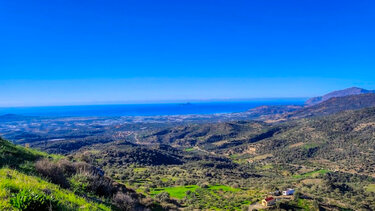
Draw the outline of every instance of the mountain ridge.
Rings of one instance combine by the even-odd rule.
[[[344,96],[340,97],[333,97],[327,100],[315,105],[305,107],[301,109],[288,113],[283,116],[284,119],[294,119],[311,117],[316,116],[323,116],[337,113],[342,111],[351,110],[356,110],[375,106],[375,93],[368,93],[364,94],[361,94]]]
[[[309,99],[305,102],[305,105],[310,106],[312,106],[321,103],[334,97],[342,97],[352,95],[364,94],[371,93],[375,93],[375,90],[367,90],[362,88],[356,87],[352,87],[345,89],[341,90],[337,90],[326,94],[322,96],[314,97],[313,97]]]

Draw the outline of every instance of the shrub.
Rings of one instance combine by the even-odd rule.
[[[156,199],[162,202],[169,202],[170,200],[170,194],[167,192],[162,192],[158,194],[155,196]]]
[[[202,188],[208,188],[209,187],[208,183],[204,182],[200,182],[202,183],[198,183],[198,187],[199,186]]]
[[[130,196],[121,192],[117,192],[114,196],[112,200],[115,205],[122,210],[127,211],[134,210],[135,204],[136,206],[136,201]]]
[[[70,180],[70,189],[75,193],[81,195],[87,194],[88,193],[88,189],[87,188],[88,184],[87,177],[81,174],[75,174]]]
[[[301,197],[301,196],[300,192],[296,191],[294,194],[294,201],[298,202],[298,201]]]
[[[35,167],[37,172],[47,178],[52,182],[56,184],[58,184],[65,188],[69,187],[69,185],[68,181],[65,176],[64,173],[57,163],[51,162],[48,160],[44,159],[37,162],[36,161]]]
[[[113,182],[110,178],[104,177],[97,175],[88,174],[87,176],[86,174],[87,182],[88,186],[87,187],[88,190],[100,196],[111,197],[116,192],[117,188],[117,187],[112,184]]]
[[[43,211],[52,210],[54,206],[58,205],[57,204],[57,202],[51,195],[47,195],[44,193],[38,193],[34,191],[30,190],[22,190],[16,194],[13,194],[11,198],[10,197],[10,202],[12,206],[20,210],[39,211]]]
[[[79,173],[73,176],[70,180],[71,189],[76,193],[81,195],[85,195],[86,194],[91,193],[95,195],[107,197],[111,197],[117,192],[120,187],[109,178],[88,172],[82,172],[84,173]]]
[[[87,174],[98,175],[103,175],[102,171],[91,166],[86,163],[79,162],[73,163],[67,160],[63,159],[56,162],[47,159],[43,159],[36,162],[35,167],[37,172],[48,179],[52,182],[61,186],[65,188],[69,188],[70,186],[67,177],[71,177],[77,174],[82,174],[89,175]]]

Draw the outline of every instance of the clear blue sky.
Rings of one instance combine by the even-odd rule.
[[[350,1],[318,0],[246,0],[242,1],[216,0],[161,0],[157,1],[133,0],[114,1],[108,0],[55,0],[51,1],[41,0],[0,0],[0,106],[80,104],[199,99],[218,99],[276,97],[306,97],[320,95],[332,90],[355,86],[375,90],[375,0]]]

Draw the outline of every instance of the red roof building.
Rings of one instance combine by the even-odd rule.
[[[269,197],[265,198],[262,202],[262,205],[265,206],[271,206],[275,204],[276,202],[275,198],[271,197]]]

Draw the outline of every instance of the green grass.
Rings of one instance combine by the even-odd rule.
[[[10,142],[0,138],[0,168],[6,166],[11,168],[20,170],[27,173],[31,173],[33,170],[35,161],[41,158],[51,158],[57,160],[64,158],[65,157],[61,155],[49,154],[33,149],[24,147],[17,145],[15,145]]]
[[[261,170],[268,170],[273,168],[273,165],[269,164],[265,164],[267,165],[262,165],[256,166],[256,169]]]
[[[366,189],[367,192],[375,192],[375,184],[371,184],[367,186]]]
[[[144,168],[138,167],[140,168],[133,168],[133,171],[136,172],[140,172],[141,173],[146,171],[147,169],[148,168]]]
[[[233,154],[229,156],[231,159],[236,159],[240,156],[237,154]]]
[[[25,148],[20,146],[17,146],[7,141],[0,138],[0,168],[4,166],[8,166],[9,167],[14,168],[25,171],[30,171],[33,162],[42,157],[46,157],[47,155],[46,153],[42,153],[38,151],[30,149]]]
[[[169,193],[170,197],[176,199],[184,199],[186,200],[183,205],[190,208],[195,207],[192,205],[199,205],[202,210],[241,210],[242,206],[251,204],[254,202],[259,200],[263,197],[264,193],[261,189],[244,189],[231,187],[226,185],[217,184],[215,185],[211,185],[203,188],[197,185],[178,186],[168,187],[152,188],[147,194],[152,197],[154,197],[158,194],[165,192]],[[188,195],[186,194],[187,190],[188,191],[192,192]]]
[[[182,199],[183,198],[186,196],[186,192],[189,190],[191,191],[195,191],[195,190],[200,187],[196,185],[190,185],[186,186],[177,186],[173,187],[157,188],[152,189],[150,193],[151,196],[154,196],[162,192],[168,192],[172,198]]]
[[[312,143],[307,143],[303,145],[303,148],[307,150],[313,148],[320,146],[318,145],[320,144]]]
[[[47,189],[50,193],[52,197],[58,201],[58,208],[56,209],[65,210],[111,210],[111,208],[105,205],[87,201],[87,200],[74,194],[73,192],[63,189],[56,185],[45,181],[40,178],[33,176],[29,176],[23,173],[7,168],[2,168],[0,171],[0,210],[16,210],[11,206],[10,200],[12,193],[16,193],[22,190],[30,190],[37,193],[44,194]]]
[[[153,196],[154,196],[162,192],[168,192],[172,198],[182,199],[183,198],[186,196],[186,192],[189,190],[193,192],[200,187],[196,185],[190,185],[186,186],[179,186],[171,187],[159,188],[155,188],[150,191],[150,195]],[[241,189],[223,185],[215,185],[207,187],[207,190],[216,191],[233,192],[237,192],[241,190]]]
[[[111,207],[101,203],[100,200],[94,202],[79,196],[69,190],[60,188],[60,186],[51,183],[36,176],[35,163],[38,160],[44,158],[49,158],[56,161],[65,157],[64,156],[44,153],[37,150],[32,149],[13,144],[10,142],[0,138],[0,210],[17,210],[12,204],[15,206],[19,206],[22,201],[18,197],[18,202],[14,204],[15,195],[26,194],[33,194],[33,196],[45,196],[51,198],[55,203],[53,209],[56,210],[111,210]]]
[[[160,180],[163,182],[168,182],[170,180],[167,178],[161,178]]]
[[[186,152],[190,152],[196,150],[193,148],[186,148],[185,150]]]
[[[301,178],[312,177],[316,177],[318,175],[323,175],[329,172],[329,170],[324,169],[320,169],[320,170],[308,172],[300,175],[293,175],[293,178],[298,178],[296,179]]]
[[[228,192],[237,192],[241,190],[242,189],[237,188],[229,187],[231,186],[219,185],[212,185],[214,186],[209,186],[208,189],[211,190],[225,191]]]
[[[304,210],[308,211],[312,211],[315,210],[313,204],[314,203],[310,200],[302,199],[298,199],[297,206]]]

